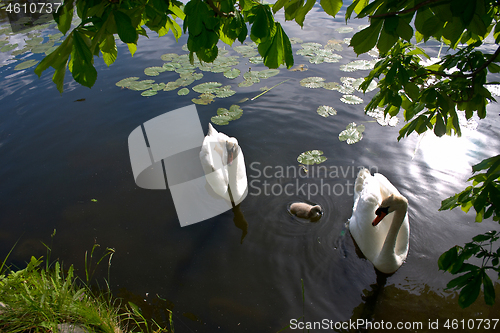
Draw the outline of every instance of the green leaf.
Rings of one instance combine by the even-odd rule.
[[[436,136],[440,137],[446,134],[446,126],[444,123],[444,121],[441,114],[438,112],[436,115],[436,121],[434,129],[434,132]]]
[[[334,17],[335,17],[341,8],[343,4],[343,0],[320,0],[320,4],[324,11],[328,14]]]
[[[55,50],[41,61],[35,69],[34,72],[40,77],[43,71],[44,71],[49,67],[53,67],[55,70],[52,81],[56,84],[56,86],[59,92],[62,93],[63,89],[64,78],[69,57],[72,51],[73,45],[73,31],[66,38],[62,44]]]
[[[400,18],[399,19],[397,29],[397,31],[396,31],[401,38],[409,42],[413,36],[413,29],[404,19]]]
[[[282,64],[286,64],[287,69],[293,67],[293,55],[292,51],[291,44],[288,37],[282,28],[280,23],[275,23],[276,31],[274,35],[269,39],[265,42],[261,43],[258,47],[259,53],[264,59],[264,63],[267,67],[272,68],[278,68]]]
[[[298,156],[297,161],[302,164],[309,165],[318,164],[322,163],[327,160],[327,158],[323,156],[323,151],[319,150],[314,150],[310,151],[307,151],[302,153]]]
[[[493,284],[491,280],[485,271],[483,271],[483,285],[484,297],[485,303],[491,306],[495,303],[495,290]]]
[[[97,76],[97,72],[93,65],[93,56],[89,49],[90,41],[85,35],[81,33],[77,30],[73,30],[73,46],[71,54],[71,58],[68,66],[73,75],[75,81],[89,88],[93,86],[96,80]]]
[[[74,1],[65,1],[64,5],[57,11],[53,14],[54,18],[58,25],[58,29],[64,34],[66,34],[69,29],[70,29],[73,17],[74,8],[73,5]]]
[[[415,102],[419,98],[420,94],[420,91],[418,87],[415,83],[411,82],[406,82],[408,83],[404,84],[404,89],[406,93],[411,99],[411,100]]]
[[[311,10],[316,2],[316,0],[307,0],[306,4],[298,10],[295,17],[295,21],[302,27],[303,27],[303,23],[305,19],[306,14]]]
[[[135,28],[132,24],[131,18],[126,14],[118,10],[114,10],[113,15],[115,19],[117,31],[120,38],[123,42],[128,43],[136,43],[138,38],[137,32]]]
[[[113,35],[107,35],[99,45],[100,50],[103,55],[103,59],[108,67],[109,66],[116,60],[117,56],[117,49],[114,37]]]
[[[444,270],[444,271],[448,270],[457,259],[458,257],[458,247],[456,246],[450,249],[441,255],[438,260],[438,266],[440,270]]]
[[[482,279],[482,275],[478,271],[472,280],[468,282],[466,286],[463,287],[459,295],[458,303],[461,308],[465,308],[469,306],[476,300],[479,295],[481,284]]]
[[[379,19],[373,19],[372,24],[368,27],[356,33],[352,38],[350,42],[350,46],[352,46],[357,55],[370,51],[377,43],[378,38],[382,27],[383,20]]]
[[[477,273],[476,271],[472,271],[466,274],[460,276],[450,281],[447,285],[447,289],[455,289],[453,288],[459,289],[466,285]]]

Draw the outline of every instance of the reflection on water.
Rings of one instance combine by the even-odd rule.
[[[342,76],[362,77],[367,71],[344,73],[339,67],[357,58],[344,43],[340,63],[313,65],[304,57],[296,56],[296,65],[307,65],[308,71],[289,72],[284,69],[266,82],[236,89],[236,95],[197,108],[204,129],[219,108],[237,104],[245,111],[240,118],[221,128],[229,136],[237,137],[244,153],[249,180],[261,193],[249,185],[248,197],[232,210],[206,221],[184,228],[180,228],[170,192],[138,189],[134,182],[128,154],[127,139],[132,130],[153,117],[190,104],[194,96],[165,92],[149,98],[115,86],[117,81],[130,76],[144,77],[143,68],[161,63],[160,55],[171,52],[183,53],[179,48],[186,40],[185,35],[178,44],[170,36],[159,39],[141,39],[139,49],[132,60],[123,44],[119,46],[120,58],[109,68],[96,59],[99,75],[96,85],[90,90],[67,79],[64,94],[58,94],[48,72],[39,80],[29,69],[14,73],[12,64],[1,67],[0,158],[0,253],[5,255],[20,236],[20,241],[11,258],[19,264],[32,255],[45,255],[45,249],[39,240],[46,242],[53,229],[57,229],[53,252],[82,271],[83,254],[96,242],[116,249],[111,268],[111,288],[124,298],[135,300],[136,295],[151,295],[146,301],[159,311],[164,306],[148,300],[154,295],[170,301],[177,319],[176,332],[207,331],[234,332],[244,331],[275,332],[289,324],[290,319],[300,317],[304,306],[306,321],[320,321],[325,318],[337,322],[364,318],[374,321],[444,321],[448,319],[490,318],[499,313],[498,303],[488,308],[481,299],[468,309],[461,310],[456,303],[457,293],[443,290],[452,275],[437,271],[437,258],[454,244],[464,244],[473,236],[499,226],[491,221],[475,224],[473,216],[459,211],[438,212],[441,200],[463,189],[471,173],[471,165],[500,151],[498,107],[490,104],[487,119],[478,122],[478,129],[465,131],[461,139],[436,139],[428,134],[421,140],[416,136],[396,141],[401,122],[394,128],[382,127],[363,113],[363,107],[375,92],[356,95],[365,101],[360,106],[341,103],[341,92],[301,87],[299,81],[307,77],[320,76],[327,82],[339,82]],[[408,200],[411,229],[409,254],[406,263],[391,277],[378,277],[372,264],[358,255],[345,223],[352,214],[352,189],[359,165],[384,174]],[[293,23],[283,23],[290,35],[325,45],[331,39],[342,40],[351,36],[363,22],[348,23],[354,32],[342,33],[334,29],[346,26],[341,15],[335,20],[315,10],[306,20],[303,31]],[[259,168],[298,167],[297,157],[301,152],[320,149],[328,159],[323,164],[328,170],[339,169],[338,176],[318,172],[306,177],[295,175],[267,177],[249,169],[252,162],[260,162]],[[290,202],[318,203],[325,213],[317,223],[305,223],[288,214],[287,207]],[[338,136],[351,121],[364,125],[363,140],[351,145],[339,141]],[[202,81],[217,81],[236,87],[243,79],[228,80],[219,74],[206,74]],[[334,107],[338,113],[325,119],[315,112],[321,104]],[[290,78],[253,101],[238,102],[258,95],[263,85],[271,86]],[[242,71],[263,69],[262,65],[241,62],[237,67]],[[178,79],[177,73],[162,73],[166,81]],[[305,303],[302,302],[301,278],[305,287]],[[264,181],[270,191],[265,194]]]

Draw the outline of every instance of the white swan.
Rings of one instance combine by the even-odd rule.
[[[407,211],[408,202],[390,182],[383,175],[376,173],[372,176],[368,170],[363,168],[358,174],[355,184],[353,213],[348,223],[350,232],[359,248],[367,259],[381,272],[389,274],[395,272],[403,263],[407,256],[409,244],[409,223]]]
[[[222,133],[216,131],[210,123],[208,133],[204,139],[200,153],[200,160],[208,183],[215,193],[225,199],[232,202],[234,205],[238,205],[246,196],[248,187],[244,157],[237,140]]]

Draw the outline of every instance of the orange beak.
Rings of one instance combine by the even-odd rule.
[[[375,226],[387,215],[387,213],[382,211],[378,216],[377,214],[377,217],[373,220],[372,225]]]

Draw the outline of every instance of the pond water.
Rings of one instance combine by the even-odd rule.
[[[463,311],[457,306],[457,293],[444,290],[452,275],[438,271],[438,256],[456,244],[462,245],[475,235],[499,227],[491,220],[476,224],[473,215],[458,210],[438,212],[441,201],[464,188],[473,164],[500,151],[498,105],[489,105],[487,118],[465,128],[462,138],[436,138],[431,134],[396,141],[402,121],[394,127],[380,125],[362,111],[374,93],[351,93],[364,101],[360,104],[346,104],[339,99],[346,93],[322,88],[312,89],[299,85],[302,78],[321,77],[327,82],[340,82],[341,77],[361,78],[369,71],[344,72],[339,67],[357,59],[372,60],[367,54],[358,58],[343,42],[340,62],[311,64],[305,56],[295,55],[295,65],[304,64],[308,71],[288,71],[282,67],[279,74],[248,87],[238,87],[244,72],[264,70],[263,64],[253,64],[240,54],[240,77],[231,80],[218,73],[203,72],[204,77],[187,88],[213,80],[232,87],[237,93],[227,98],[217,98],[210,104],[196,106],[205,133],[217,109],[237,104],[243,109],[242,117],[216,129],[237,138],[244,153],[250,192],[238,209],[193,225],[180,227],[170,191],[142,189],[135,184],[129,159],[128,136],[139,125],[161,114],[190,104],[199,95],[193,91],[182,97],[173,89],[147,98],[141,92],[118,87],[114,83],[131,76],[165,83],[179,79],[179,74],[167,70],[152,78],[144,74],[145,67],[162,66],[161,55],[168,53],[184,54],[185,35],[178,42],[170,35],[158,39],[152,34],[151,39],[141,38],[133,59],[124,45],[118,44],[119,59],[108,68],[101,59],[95,59],[99,77],[92,90],[78,85],[66,74],[64,94],[60,94],[51,80],[51,69],[38,78],[32,68],[17,71],[10,51],[0,53],[0,162],[0,257],[4,257],[18,240],[9,262],[21,266],[31,255],[44,256],[54,228],[52,259],[59,258],[68,266],[72,263],[83,274],[84,255],[95,243],[116,249],[111,262],[110,285],[115,295],[137,304],[148,314],[158,313],[165,305],[160,296],[174,312],[175,332],[276,332],[303,315],[306,321],[346,322],[364,318],[379,322],[420,322],[424,325],[407,331],[429,332],[429,322],[459,319],[499,317],[499,305],[487,307],[482,299]],[[410,247],[407,262],[391,277],[378,276],[371,263],[359,257],[345,224],[353,211],[352,187],[360,165],[382,173],[409,199]],[[335,20],[328,16],[316,5],[305,21],[303,30],[294,23],[283,23],[289,36],[326,45],[332,39],[341,41],[352,36],[365,21],[352,21],[346,26],[342,11]],[[305,201],[320,204],[325,212],[318,223],[309,223],[290,216],[286,208],[294,201]],[[303,152],[316,149],[323,151],[328,175],[316,167],[309,167],[307,175],[291,172],[300,169],[296,158]],[[363,140],[353,144],[339,141],[339,135],[351,122],[364,125]],[[315,111],[322,105],[334,107],[338,114],[323,118]],[[107,268],[102,263],[95,276],[98,282],[107,276]],[[287,80],[254,100],[240,101],[260,95],[262,86],[270,87]],[[22,47],[26,33],[8,37]],[[16,57],[41,60],[42,54],[25,53]],[[44,38],[57,32],[50,27],[40,34]],[[362,331],[351,329],[329,329],[324,331]],[[436,55],[439,48],[431,45],[430,52]],[[239,54],[226,45],[229,55]],[[293,45],[294,53],[301,48],[300,44]]]

